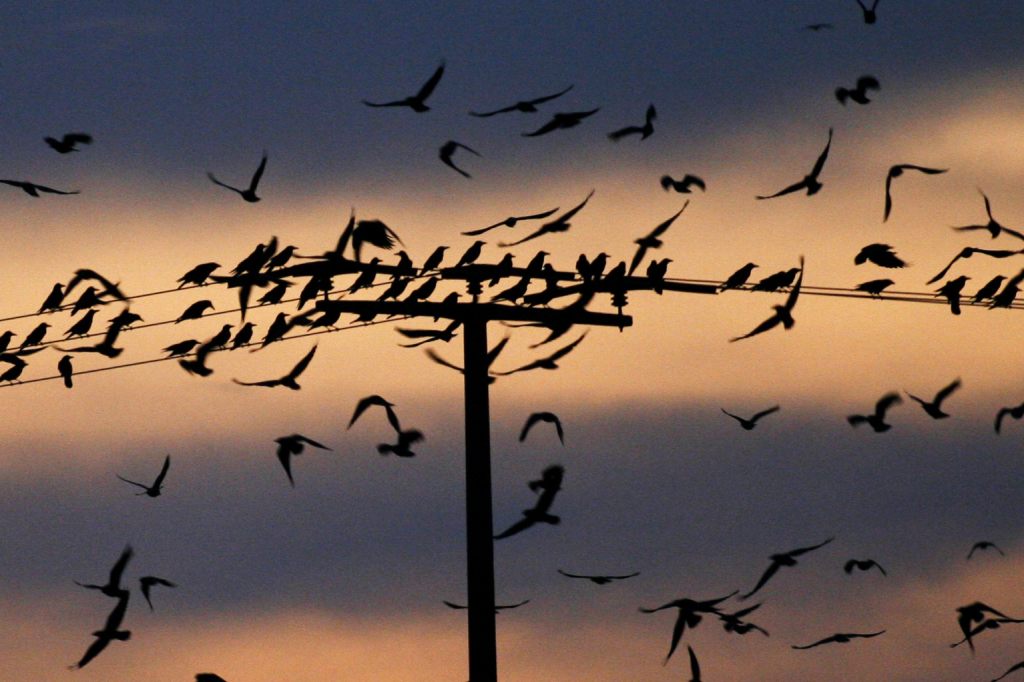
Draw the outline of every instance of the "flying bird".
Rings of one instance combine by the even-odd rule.
[[[654,613],[658,611],[674,607],[678,609],[677,619],[674,625],[670,647],[663,664],[667,664],[677,647],[687,627],[694,628],[703,620],[703,614],[713,614],[718,615],[722,613],[716,606],[735,595],[735,591],[723,597],[709,600],[698,601],[687,598],[674,600],[655,608],[648,609],[643,607],[638,608],[643,613]]]
[[[570,578],[583,579],[588,580],[598,585],[604,585],[617,580],[622,580],[637,576],[640,572],[635,572],[623,575],[585,575],[570,573],[558,568],[557,572],[562,575]]]
[[[129,592],[121,587],[121,581],[125,567],[133,555],[133,551],[130,545],[127,545],[115,563],[110,570],[107,583],[103,585],[81,583],[77,581],[72,581],[83,588],[98,590],[107,597],[118,598],[122,595]]]
[[[515,227],[519,221],[541,219],[548,217],[557,211],[559,207],[554,207],[556,208],[538,213],[520,216],[511,216],[503,220],[486,227],[461,233],[463,236],[477,236],[499,227]]]
[[[885,184],[885,202],[884,207],[883,222],[887,221],[890,215],[892,208],[891,186],[892,180],[903,175],[904,171],[909,170],[914,170],[926,174],[932,175],[945,173],[949,169],[939,169],[910,164],[898,164],[890,167],[887,174]]]
[[[502,610],[517,608],[530,602],[531,600],[527,599],[517,603],[504,605],[495,605],[494,610],[495,614],[497,614]],[[451,609],[462,610],[468,609],[468,605],[464,605],[452,602],[446,600],[442,600],[443,603]]]
[[[984,201],[986,213],[989,219],[987,223],[983,225],[978,224],[955,227],[953,229],[959,231],[987,231],[994,240],[1003,233],[1024,241],[1024,234],[1019,231],[1007,228],[993,218],[989,197],[979,189]]]
[[[1002,422],[1007,415],[1016,420],[1020,420],[1024,415],[1024,402],[1019,405],[1014,407],[1005,407],[1000,409],[997,413],[994,426],[996,434],[1000,433]]]
[[[214,184],[231,190],[239,194],[244,201],[251,203],[259,202],[261,198],[256,195],[257,187],[264,172],[268,158],[265,151],[260,163],[252,177],[249,186],[245,189],[240,189],[224,183],[220,181],[214,176],[212,172],[207,172],[207,176]]]
[[[720,408],[722,412],[736,420],[744,430],[753,430],[756,426],[758,421],[763,417],[778,411],[780,410],[780,406],[777,405],[757,413],[749,418],[744,418],[726,411],[724,408]]]
[[[753,589],[749,592],[738,597],[739,600],[745,600],[760,590],[781,567],[791,567],[797,565],[796,557],[818,549],[828,544],[834,540],[833,536],[825,541],[816,545],[800,548],[779,554],[774,554],[769,557],[771,562]]]
[[[870,25],[875,23],[877,19],[876,9],[880,1],[881,0],[873,0],[871,7],[869,8],[860,0],[855,0],[862,10],[864,23]]]
[[[371,406],[379,406],[384,408],[389,422],[397,432],[400,428],[397,416],[393,408],[394,404],[388,401],[381,396],[375,394],[363,398],[358,402],[348,425],[346,428],[350,429],[363,413]]]
[[[152,484],[147,486],[147,485],[129,480],[116,474],[117,478],[123,481],[143,489],[143,492],[136,495],[145,495],[153,498],[160,496],[163,483],[168,471],[170,463],[169,455],[167,455],[163,464],[161,470]]]
[[[294,487],[294,481],[291,470],[291,457],[302,453],[307,444],[313,447],[330,451],[330,448],[301,434],[290,434],[292,435],[277,438],[275,441],[278,445],[276,453],[277,457],[283,468],[289,480],[290,484]]]
[[[1012,673],[1016,671],[1024,669],[1024,660],[1009,667],[1003,674],[998,677],[990,681],[993,682],[999,682],[1006,677]]]
[[[458,328],[462,324],[460,320],[453,320],[450,324],[443,329],[439,330],[429,329],[416,329],[396,328],[396,331],[407,338],[418,340],[413,343],[407,344],[398,344],[402,347],[411,348],[437,341],[449,342],[456,336],[455,332]]]
[[[660,184],[665,191],[672,189],[679,193],[683,193],[688,194],[693,192],[692,187],[698,188],[702,191],[706,191],[706,185],[703,179],[695,175],[685,174],[683,178],[677,181],[668,175],[663,175],[660,180]]]
[[[880,294],[886,289],[894,284],[894,281],[890,279],[877,279],[864,282],[857,285],[855,289],[859,291],[864,291],[874,298],[881,298]]]
[[[522,511],[523,518],[513,524],[499,534],[494,536],[494,539],[503,539],[519,533],[538,523],[545,523],[556,525],[560,523],[560,517],[550,514],[550,509],[556,494],[561,488],[564,472],[563,466],[551,465],[543,470],[541,478],[528,482],[528,487],[535,492],[539,491],[539,495],[533,508]]]
[[[149,606],[150,610],[154,610],[151,600],[150,593],[152,587],[158,585],[173,588],[177,587],[176,584],[166,579],[154,576],[142,576],[140,579],[140,589]]]
[[[471,178],[470,174],[456,166],[452,159],[453,154],[460,148],[465,150],[477,156],[481,156],[478,152],[466,145],[453,140],[448,140],[439,148],[439,157],[442,162],[466,178]]]
[[[534,137],[544,135],[558,129],[565,129],[574,127],[580,124],[582,120],[590,116],[599,111],[599,107],[588,111],[556,113],[549,122],[532,132],[526,133],[522,133],[522,136],[529,137]]]
[[[91,144],[93,140],[92,136],[86,133],[76,132],[64,134],[60,139],[52,137],[43,137],[46,144],[60,154],[66,154],[72,152],[81,151],[77,148],[79,144]]]
[[[301,386],[297,382],[297,378],[305,371],[312,359],[318,346],[314,345],[307,353],[287,374],[280,378],[255,382],[243,382],[233,378],[234,383],[245,386],[255,386],[272,387],[283,386],[293,390],[300,390]]]
[[[926,282],[926,284],[931,284],[942,278],[958,260],[963,259],[970,258],[974,255],[979,254],[999,259],[1001,259],[1024,253],[1024,249],[1016,250],[999,250],[985,249],[973,247],[965,247],[936,275]]]
[[[377,449],[378,453],[382,455],[394,454],[395,456],[407,458],[416,456],[414,452],[410,449],[411,445],[424,440],[424,436],[422,432],[415,429],[403,430],[396,428],[397,441],[393,444],[387,443],[378,444]]]
[[[431,108],[426,105],[426,100],[433,92],[444,74],[445,65],[443,61],[424,85],[420,89],[416,94],[397,100],[380,103],[371,102],[366,100],[361,101],[366,105],[372,107],[393,107],[406,106],[418,113],[422,113],[427,111]]]
[[[998,618],[1010,620],[1014,620],[997,610],[981,602],[973,602],[973,603],[960,607],[956,609],[958,615],[957,622],[973,655],[974,652],[974,645],[972,639],[975,632],[972,628],[972,624],[981,623],[986,620],[986,612]]]
[[[886,632],[886,630],[870,633],[838,633],[825,638],[808,645],[798,646],[800,645],[791,645],[791,649],[804,650],[816,647],[824,644],[835,643],[848,643],[856,638],[872,638],[880,635]]]
[[[768,632],[763,628],[753,623],[741,619],[759,608],[763,604],[759,603],[732,613],[719,613],[717,614],[723,625],[723,629],[727,632],[733,632],[740,635],[744,635],[754,630],[758,631],[766,636],[770,636]]]
[[[529,415],[519,435],[519,441],[523,442],[534,425],[541,421],[553,424],[560,442],[564,445],[564,434],[562,425],[557,415],[551,412],[536,412]]]
[[[554,94],[527,100],[520,101],[512,105],[488,112],[469,112],[471,116],[482,117],[489,117],[498,114],[516,111],[524,113],[533,113],[537,112],[536,105],[550,101],[563,95],[573,88],[572,84],[570,86]]]
[[[880,243],[872,243],[862,248],[859,253],[855,256],[854,261],[855,265],[859,265],[866,262],[870,262],[878,266],[892,269],[906,267],[907,263],[898,257],[895,253],[891,245]]]
[[[866,572],[872,568],[875,568],[882,573],[883,576],[887,576],[887,574],[883,567],[874,560],[870,559],[865,560],[849,559],[844,565],[843,569],[846,574],[851,574],[854,569]]]
[[[587,203],[594,193],[592,189],[582,202],[557,217],[553,220],[543,224],[536,231],[524,238],[512,243],[499,243],[498,246],[508,248],[550,233],[567,232],[571,226],[570,219],[576,215]]]
[[[874,431],[879,433],[884,432],[890,429],[891,425],[885,422],[885,416],[888,410],[893,406],[903,403],[898,393],[890,392],[877,401],[874,413],[870,415],[851,415],[846,418],[851,426],[855,427],[862,423],[867,423]]]
[[[728,341],[733,342],[751,337],[770,330],[781,324],[787,330],[793,327],[795,321],[792,316],[792,312],[798,298],[803,277],[804,267],[803,256],[800,260],[799,274],[786,299],[784,305],[773,305],[774,314],[745,335],[732,338]]]
[[[967,560],[970,560],[976,551],[984,551],[989,549],[993,549],[999,553],[1000,555],[1005,557],[1005,553],[995,543],[988,541],[979,541],[974,544],[967,556]]]
[[[804,26],[802,30],[807,30],[817,32],[824,30],[829,30],[834,28],[834,25],[830,23],[812,23]]]
[[[855,88],[838,87],[835,91],[836,98],[841,104],[845,105],[848,99],[862,105],[868,104],[871,100],[867,96],[867,90],[880,90],[880,85],[878,81],[874,76],[866,75],[858,78]]]
[[[657,118],[657,113],[653,104],[649,104],[645,114],[645,123],[641,126],[629,126],[618,129],[608,134],[609,139],[616,142],[626,136],[635,134],[640,136],[641,140],[648,138],[654,132],[653,121]]]
[[[698,659],[691,645],[687,645],[687,648],[689,657],[691,674],[691,678],[689,682],[702,682],[701,671]]]
[[[926,413],[934,419],[941,419],[950,416],[941,410],[941,404],[955,391],[960,388],[961,382],[959,378],[943,388],[937,393],[932,401],[928,402],[906,391],[905,392],[911,399],[920,404]]]
[[[486,366],[488,370],[507,344],[510,337],[506,336],[491,349],[488,352],[486,359]],[[464,374],[464,368],[458,366],[450,362],[443,358],[431,349],[425,349],[425,353],[436,363]],[[495,377],[488,374],[488,383],[494,383]]]
[[[647,253],[648,249],[659,249],[664,243],[658,238],[664,234],[667,230],[688,206],[690,200],[687,200],[679,211],[664,221],[659,224],[647,235],[637,239],[633,242],[638,246],[626,275],[631,276]]]
[[[22,181],[2,179],[0,183],[19,188],[31,197],[40,198],[40,192],[61,195],[73,195],[81,193],[77,190],[73,191],[64,191],[26,181]]]
[[[505,372],[493,372],[498,376],[507,376],[518,372],[529,371],[535,369],[544,369],[553,370],[558,368],[557,361],[572,351],[586,336],[588,332],[584,332],[580,337],[566,346],[553,352],[550,356],[537,360],[515,369]]]
[[[759,195],[755,197],[760,200],[774,198],[802,190],[805,190],[808,197],[815,194],[824,186],[819,182],[818,177],[822,171],[829,153],[833,132],[832,128],[830,128],[827,144],[817,159],[810,173],[801,180],[771,195]]]
[[[131,631],[119,629],[124,618],[131,593],[126,590],[122,590],[117,595],[118,602],[107,618],[103,628],[92,633],[96,639],[88,648],[80,660],[75,664],[68,669],[81,669],[97,656],[114,640],[125,641],[130,639]]]

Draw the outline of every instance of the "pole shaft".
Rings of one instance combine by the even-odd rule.
[[[489,425],[489,400],[486,319],[482,317],[470,317],[463,322],[465,396],[467,559],[468,625],[470,682],[493,682],[497,681],[492,506]]]

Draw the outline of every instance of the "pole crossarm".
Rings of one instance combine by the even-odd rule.
[[[463,321],[470,320],[499,320],[537,323],[541,325],[563,325],[574,324],[600,326],[632,327],[632,316],[613,313],[594,312],[583,309],[528,308],[519,306],[490,303],[476,303],[413,301],[342,300],[319,300],[315,306],[323,311],[354,313],[364,317],[373,314],[402,315],[416,317],[429,317]]]

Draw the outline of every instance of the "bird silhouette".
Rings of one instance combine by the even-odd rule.
[[[729,289],[741,288],[746,284],[750,277],[753,269],[759,267],[756,263],[749,262],[733,273],[727,278],[719,288],[719,292]]]
[[[535,412],[529,415],[519,435],[519,441],[523,442],[534,425],[541,421],[553,424],[560,442],[564,445],[564,434],[562,425],[557,415],[551,412]]]
[[[654,132],[653,121],[657,118],[657,113],[653,104],[649,104],[645,114],[645,123],[641,126],[627,126],[609,133],[608,138],[616,142],[629,135],[640,135],[641,140],[648,138]]]
[[[1003,674],[998,677],[992,679],[991,682],[998,682],[1008,676],[1012,673],[1016,671],[1024,669],[1024,660],[1009,667]]]
[[[430,329],[416,329],[396,328],[397,332],[409,339],[419,339],[413,343],[407,344],[398,344],[402,347],[409,348],[418,347],[427,343],[438,341],[450,342],[456,336],[455,332],[462,324],[460,320],[454,320],[443,329],[438,330]]]
[[[501,533],[494,536],[494,539],[503,539],[519,533],[538,523],[545,523],[555,525],[560,524],[560,517],[550,513],[550,509],[557,493],[561,488],[564,472],[564,468],[558,465],[551,465],[543,470],[541,478],[528,482],[528,487],[539,494],[534,507],[522,511],[523,518],[514,523]]]
[[[423,274],[438,269],[443,259],[448,246],[438,246],[423,263],[419,274]]]
[[[944,401],[955,391],[960,388],[961,382],[959,378],[943,388],[937,393],[932,401],[928,402],[906,391],[907,396],[921,405],[925,412],[934,419],[939,419],[946,418],[950,415],[942,411],[941,406]]]
[[[520,101],[512,105],[486,112],[469,112],[471,116],[482,117],[489,117],[498,114],[512,112],[516,111],[524,113],[533,113],[537,112],[536,105],[548,102],[565,94],[571,90],[573,86],[571,85],[566,88],[554,94],[527,100]]]
[[[251,322],[246,322],[235,334],[231,341],[231,349],[236,349],[245,346],[251,342],[253,335],[255,324]]]
[[[213,302],[207,299],[203,299],[190,304],[178,317],[175,321],[175,324],[188,320],[199,319],[208,310],[214,310]]]
[[[677,181],[668,175],[663,175],[660,180],[660,184],[665,191],[672,189],[679,193],[689,194],[693,192],[692,188],[697,187],[702,191],[706,191],[706,185],[703,179],[695,175],[685,174],[683,178]]]
[[[782,324],[784,329],[791,329],[795,323],[791,313],[798,298],[802,282],[804,270],[804,261],[801,255],[799,274],[783,305],[773,305],[774,314],[745,335],[732,338],[728,341],[733,342],[751,337],[768,331]]]
[[[979,289],[972,299],[974,303],[978,304],[988,299],[992,299],[1000,289],[1005,278],[1003,275],[997,275]]]
[[[926,284],[931,284],[942,278],[958,260],[969,258],[977,254],[985,255],[994,258],[1001,259],[1024,253],[1024,249],[1018,250],[999,250],[985,249],[973,247],[965,247],[936,275],[926,282]]]
[[[701,671],[698,659],[691,645],[687,645],[687,647],[690,665],[691,678],[689,682],[702,682]]]
[[[771,635],[763,628],[753,623],[742,620],[748,614],[760,608],[762,604],[758,603],[732,613],[717,613],[718,617],[723,624],[723,629],[728,632],[744,635],[755,630],[767,636]]]
[[[872,638],[880,635],[886,632],[886,630],[870,633],[838,633],[822,639],[808,645],[791,645],[791,649],[804,650],[816,647],[824,644],[835,643],[848,643],[856,638]]]
[[[487,243],[482,240],[476,240],[463,254],[457,262],[454,268],[459,268],[464,266],[473,264],[481,255],[482,247]]]
[[[849,415],[847,419],[851,426],[855,427],[862,423],[867,423],[874,431],[879,433],[888,431],[892,426],[884,421],[887,411],[892,407],[902,403],[900,396],[894,392],[889,392],[877,401],[874,413],[870,415]]]
[[[869,8],[860,0],[855,0],[862,10],[864,23],[870,25],[876,23],[877,19],[876,9],[880,1],[881,0],[873,0],[871,7]]]
[[[778,411],[780,410],[780,406],[777,405],[759,412],[748,418],[744,418],[726,411],[724,408],[720,408],[722,412],[736,420],[744,430],[753,430],[756,426],[758,421],[763,417]]]
[[[974,652],[974,645],[972,639],[974,633],[972,626],[976,623],[981,623],[986,620],[986,613],[991,614],[997,618],[1010,619],[1007,615],[984,603],[977,601],[964,606],[957,607],[957,622],[973,655]]]
[[[894,284],[894,281],[890,279],[877,279],[864,282],[857,285],[855,289],[859,291],[864,291],[874,298],[881,298],[880,294],[886,289]]]
[[[964,276],[960,276],[947,281],[943,286],[938,289],[935,295],[945,297],[949,303],[952,314],[957,315],[961,315],[960,301],[962,291],[970,277]]]
[[[108,328],[113,327],[118,327],[121,329],[127,329],[138,322],[142,322],[143,318],[126,307],[123,311],[108,321]]]
[[[862,248],[854,259],[855,266],[869,262],[881,267],[893,269],[907,267],[907,263],[898,257],[895,253],[891,245],[880,243],[872,243]]]
[[[212,273],[221,267],[219,263],[213,262],[206,262],[195,266],[176,280],[180,283],[178,287],[179,289],[187,285],[201,286],[205,284]]]
[[[841,104],[845,105],[847,100],[851,100],[862,105],[868,104],[871,100],[867,96],[867,90],[880,90],[880,85],[878,81],[874,76],[866,75],[859,77],[854,88],[838,87],[835,91],[836,98]]]
[[[186,339],[186,340],[172,344],[162,349],[166,353],[168,358],[179,357],[186,355],[201,343],[195,339]]]
[[[531,602],[527,599],[520,602],[512,604],[495,605],[494,612],[496,614],[503,610],[516,608]],[[451,609],[462,610],[468,609],[468,605],[464,605],[452,602],[446,600],[442,600],[443,603]]]
[[[278,459],[285,472],[292,487],[295,485],[291,469],[291,457],[303,453],[306,444],[316,448],[330,451],[331,448],[298,433],[274,439],[278,446],[276,453]]]
[[[245,386],[253,386],[272,387],[283,386],[293,390],[300,390],[301,386],[297,382],[298,377],[305,371],[312,359],[318,346],[314,345],[300,361],[285,375],[280,378],[254,382],[244,382],[237,379],[232,379],[235,383]]]
[[[27,363],[17,355],[10,353],[5,353],[0,356],[0,360],[10,363],[11,367],[0,373],[0,383],[6,382],[15,383],[19,382],[20,377],[27,365]]]
[[[77,190],[73,191],[65,191],[26,181],[22,181],[6,179],[0,179],[0,183],[15,187],[20,189],[30,196],[36,198],[40,198],[40,192],[45,193],[61,195],[75,195],[81,192]]]
[[[3,332],[0,336],[0,353],[4,353],[8,348],[11,340],[16,334],[13,332],[8,330]]]
[[[119,629],[124,619],[130,596],[130,592],[123,590],[116,595],[118,602],[108,616],[102,629],[91,633],[96,639],[88,648],[80,660],[75,664],[68,669],[81,669],[97,656],[113,641],[126,641],[130,639],[131,631]]]
[[[509,337],[505,337],[489,350],[486,359],[486,366],[489,372],[488,379],[488,383],[494,383],[496,377],[492,376],[489,369],[493,363],[500,354],[509,341]],[[430,359],[436,363],[464,374],[465,369],[445,359],[431,349],[425,349],[425,352]]]
[[[424,436],[422,432],[416,429],[402,430],[396,427],[396,442],[392,444],[388,443],[382,443],[377,446],[377,450],[379,454],[384,455],[394,454],[395,456],[407,458],[415,456],[415,452],[410,449],[411,445],[424,440]]]
[[[213,673],[197,673],[195,676],[195,682],[228,682],[218,675]]]
[[[881,572],[883,576],[887,576],[887,574],[883,567],[874,560],[870,559],[864,560],[850,559],[844,563],[843,569],[846,574],[851,574],[854,569],[862,571],[867,571],[874,567]]]
[[[796,558],[826,545],[833,541],[835,537],[830,537],[825,541],[816,545],[800,548],[779,554],[774,554],[769,557],[771,561],[769,566],[762,575],[755,587],[749,592],[738,597],[739,600],[745,600],[760,590],[775,574],[781,567],[791,567],[798,564]]]
[[[96,309],[89,309],[83,317],[78,320],[66,331],[65,340],[77,337],[82,337],[89,333],[96,314]]]
[[[906,170],[914,170],[926,174],[932,175],[945,173],[949,169],[940,169],[932,168],[911,164],[898,164],[890,167],[887,173],[885,184],[885,202],[884,207],[883,222],[886,222],[890,216],[892,208],[891,184],[894,178],[901,177]]]
[[[585,111],[558,113],[554,114],[551,120],[536,130],[528,133],[522,133],[522,136],[529,137],[534,137],[544,135],[559,129],[565,129],[574,127],[580,124],[582,120],[592,115],[600,110],[599,107],[591,110]]]
[[[1000,433],[1003,419],[1007,416],[1019,421],[1024,415],[1024,403],[1021,404],[1014,407],[1005,407],[1000,409],[996,414],[994,427],[996,434]]]
[[[651,260],[645,272],[646,276],[650,283],[652,290],[660,296],[663,292],[668,265],[673,261],[669,258],[665,258],[660,260]]]
[[[91,144],[93,140],[92,136],[86,133],[76,132],[64,134],[61,138],[47,137],[43,138],[47,145],[60,154],[66,154],[72,152],[81,151],[77,148],[79,144]]]
[[[989,308],[1003,307],[1007,308],[1011,307],[1019,291],[1021,282],[1024,281],[1024,270],[1021,270],[1018,274],[1007,280],[1004,286],[999,292],[992,296]]]
[[[233,191],[239,194],[244,201],[251,203],[259,202],[261,198],[256,195],[257,187],[265,170],[268,158],[265,151],[260,163],[252,177],[249,186],[245,189],[240,189],[224,183],[220,181],[214,176],[212,172],[207,172],[208,178],[215,184]]]
[[[989,549],[993,549],[999,553],[1000,555],[1005,557],[1005,554],[1002,549],[998,547],[995,543],[988,541],[979,541],[973,545],[967,556],[967,560],[970,560],[976,551],[985,551]]]
[[[381,396],[374,394],[363,398],[358,402],[348,425],[346,428],[350,429],[363,413],[372,406],[379,406],[384,408],[390,425],[398,432],[400,429],[399,421],[394,410],[394,404],[388,401]]]
[[[617,580],[622,580],[637,576],[640,572],[635,572],[623,575],[586,575],[570,573],[558,568],[557,572],[562,575],[570,578],[583,579],[588,580],[598,585],[604,585]]]
[[[983,225],[975,224],[956,227],[951,228],[958,231],[987,231],[993,239],[998,238],[1003,233],[1024,241],[1024,234],[1019,231],[1007,228],[993,218],[990,200],[984,192],[979,189],[984,201],[986,213],[989,219],[987,223]]]
[[[151,600],[150,592],[153,587],[158,585],[173,588],[177,587],[176,584],[166,579],[154,576],[142,576],[140,579],[140,589],[149,606],[150,610],[154,610]]]
[[[112,297],[122,301],[127,301],[126,297],[120,289],[118,284],[111,281],[96,271],[91,269],[82,268],[77,270],[65,289],[65,297],[70,296],[71,292],[81,283],[85,281],[89,281],[96,282],[102,291],[100,295]]]
[[[126,566],[133,555],[133,550],[130,545],[126,545],[120,556],[110,570],[108,579],[106,583],[102,585],[81,583],[77,581],[72,581],[76,584],[84,588],[97,590],[106,596],[114,598],[119,598],[128,591],[121,587],[121,580]]]
[[[828,141],[825,147],[817,159],[810,173],[801,180],[771,195],[758,195],[756,198],[760,200],[774,198],[802,190],[805,190],[808,197],[815,194],[824,186],[819,182],[818,178],[823,169],[829,153],[833,134],[832,128],[829,129]]]
[[[630,264],[627,274],[628,276],[633,274],[637,267],[644,258],[649,249],[659,249],[664,243],[658,238],[665,233],[674,222],[689,205],[689,200],[687,200],[679,211],[664,221],[659,224],[647,235],[634,240],[638,247]]]
[[[543,212],[520,216],[511,216],[503,220],[483,228],[460,233],[466,236],[477,236],[499,227],[515,227],[519,221],[542,219],[554,214],[558,210],[558,206],[554,208]]]
[[[54,284],[51,290],[37,312],[40,313],[51,311],[56,311],[60,309],[64,299],[63,284],[59,282]]]
[[[113,358],[118,357],[125,349],[114,346],[123,328],[120,324],[111,324],[106,331],[103,338],[99,343],[89,346],[79,346],[72,348],[57,347],[57,349],[66,352],[74,353],[81,352],[92,352],[97,353],[109,358]]]
[[[779,291],[793,284],[801,268],[792,268],[787,270],[777,272],[762,279],[749,288],[752,291],[761,291],[770,292]]]
[[[498,376],[507,376],[515,373],[539,369],[553,370],[558,368],[557,361],[575,349],[577,345],[583,341],[587,334],[585,331],[579,338],[567,345],[557,350],[547,357],[539,359],[517,368],[506,372],[493,372]]]
[[[65,387],[69,389],[73,387],[73,377],[72,356],[68,355],[64,355],[58,362],[57,368],[59,373],[63,380]]]
[[[431,108],[426,105],[426,100],[433,92],[444,74],[445,65],[443,61],[424,85],[420,89],[416,94],[397,100],[380,103],[371,102],[366,100],[361,101],[366,105],[372,107],[395,107],[406,106],[418,113],[422,113],[427,111]]]
[[[723,597],[709,600],[698,601],[688,598],[683,598],[674,600],[655,608],[638,608],[643,613],[653,613],[673,607],[678,609],[677,619],[674,625],[670,647],[663,664],[667,664],[677,647],[687,627],[694,628],[703,620],[703,614],[713,614],[718,615],[722,612],[717,608],[718,604],[734,596],[737,592],[735,591]]]
[[[594,194],[594,190],[591,190],[582,202],[550,221],[541,225],[537,230],[526,237],[515,242],[509,243],[505,243],[499,242],[498,246],[507,248],[514,246],[547,234],[564,232],[568,231],[571,226],[570,219],[576,215],[587,203]]]
[[[144,484],[129,480],[116,474],[118,479],[143,489],[143,492],[136,495],[145,495],[153,498],[160,496],[164,480],[168,471],[170,463],[169,455],[167,455],[163,464],[161,470],[152,484],[148,486]]]
[[[456,166],[452,159],[453,154],[460,148],[465,150],[477,156],[481,156],[478,152],[466,145],[453,140],[448,140],[439,148],[439,157],[442,162],[466,178],[472,177],[469,173]]]

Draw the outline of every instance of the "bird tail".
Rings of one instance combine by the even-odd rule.
[[[850,425],[855,427],[862,423],[866,423],[869,421],[867,417],[860,415],[852,415],[847,417],[847,421],[848,421]]]
[[[387,444],[378,444],[377,449],[378,453],[385,456],[395,453],[395,446]]]
[[[554,525],[558,525],[560,522],[560,517],[556,515],[546,513],[536,518],[536,521],[539,522],[548,523]]]

